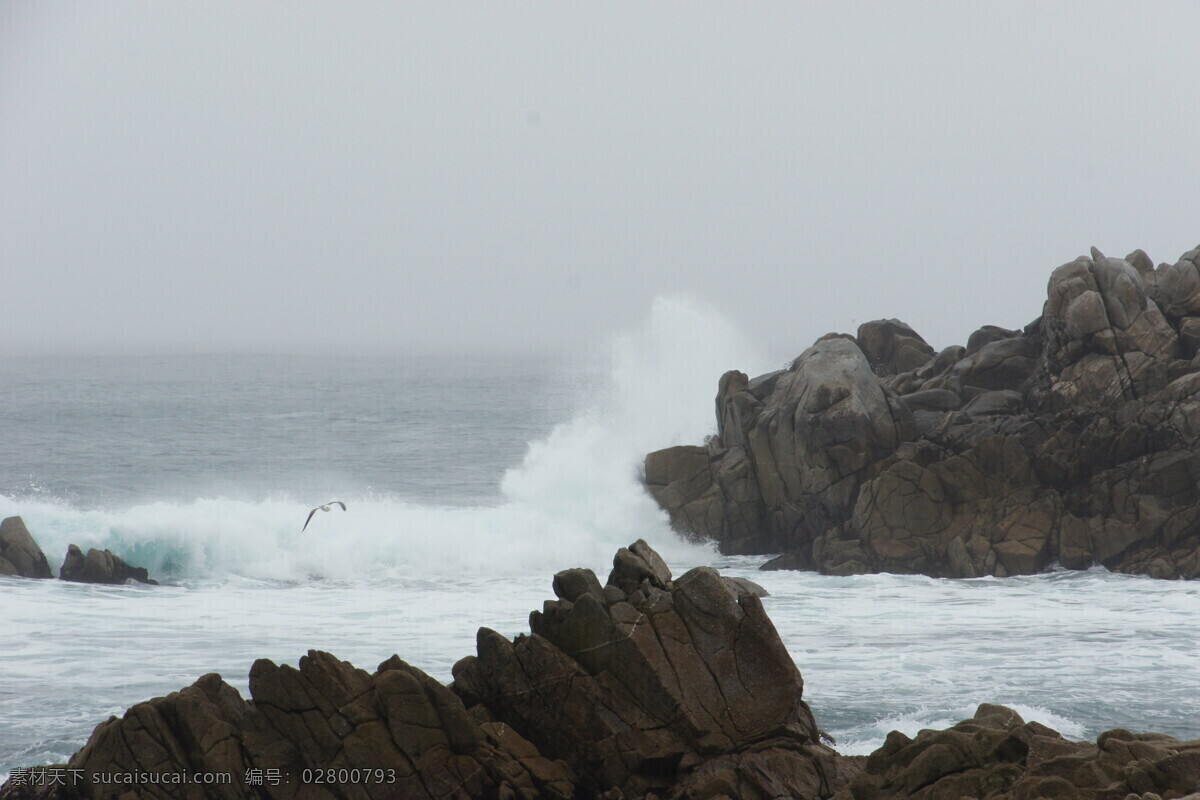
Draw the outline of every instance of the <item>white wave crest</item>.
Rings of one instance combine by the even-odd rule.
[[[438,575],[547,573],[575,565],[604,570],[616,548],[643,537],[671,560],[696,563],[708,560],[712,552],[686,543],[670,531],[665,517],[640,485],[639,468],[645,452],[679,443],[698,442],[714,430],[713,400],[718,376],[731,367],[765,371],[768,362],[749,358],[750,350],[737,332],[712,309],[685,297],[656,299],[642,328],[613,340],[607,382],[582,403],[574,417],[529,446],[522,463],[508,470],[502,481],[503,502],[492,506],[460,507],[415,504],[375,493],[343,498],[349,510],[318,513],[305,533],[299,530],[310,508],[293,497],[273,496],[252,502],[221,498],[200,498],[187,503],[154,502],[121,509],[81,509],[41,497],[0,497],[0,515],[21,514],[56,568],[69,544],[107,548],[156,575],[179,578],[231,575],[276,580],[316,577],[348,579],[368,574]]]

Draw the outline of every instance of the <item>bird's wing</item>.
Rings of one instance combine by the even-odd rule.
[[[307,526],[315,514],[317,510],[320,510],[319,507],[311,510],[302,529],[303,533]]]
[[[338,501],[333,501],[333,503],[335,503],[340,506],[344,512],[346,509],[346,505],[344,502]]]

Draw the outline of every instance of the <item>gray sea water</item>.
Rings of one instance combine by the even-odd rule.
[[[804,573],[759,573],[761,559],[724,557],[678,540],[638,484],[638,460],[649,449],[698,440],[711,431],[715,380],[727,367],[767,370],[730,344],[737,339],[685,303],[663,301],[644,328],[616,341],[610,354],[587,358],[220,355],[0,358],[0,515],[21,514],[56,569],[69,543],[110,548],[168,585],[103,587],[0,578],[0,770],[63,760],[82,745],[95,725],[138,701],[173,691],[214,670],[242,691],[255,657],[293,663],[310,648],[326,650],[369,669],[394,653],[446,681],[455,660],[472,653],[475,630],[483,624],[511,636],[525,630],[528,612],[550,596],[550,579],[557,569],[585,565],[605,576],[615,549],[642,536],[660,549],[677,572],[702,563],[757,580],[772,593],[765,605],[805,677],[807,701],[844,753],[870,753],[890,730],[943,726],[969,715],[978,702],[1001,702],[1074,737],[1090,737],[1115,726],[1200,738],[1200,585],[1090,572],[961,581],[882,575],[836,578]],[[309,508],[333,499],[348,507],[321,514],[301,533]]]

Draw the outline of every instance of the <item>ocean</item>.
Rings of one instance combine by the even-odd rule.
[[[249,665],[260,656],[293,664],[309,649],[325,650],[369,670],[394,653],[446,682],[455,661],[473,653],[476,628],[489,626],[511,637],[526,630],[528,613],[550,597],[554,571],[584,565],[605,578],[616,548],[645,537],[678,573],[702,563],[753,579],[771,592],[763,602],[805,678],[805,697],[842,752],[862,755],[879,746],[889,731],[943,727],[971,714],[979,702],[1005,703],[1075,739],[1117,727],[1200,739],[1200,582],[1166,582],[1093,570],[1004,579],[948,580],[889,575],[838,577],[756,570],[766,557],[726,557],[678,538],[639,484],[640,459],[649,449],[701,441],[714,430],[713,402],[718,376],[729,367],[762,373],[787,361],[759,354],[710,311],[682,299],[657,301],[646,324],[591,352],[552,358],[483,355],[149,355],[0,357],[0,516],[21,515],[57,572],[69,543],[110,549],[162,581],[163,586],[95,586],[0,577],[0,777],[17,767],[64,761],[85,742],[94,726],[136,702],[183,688],[204,673],[217,672],[245,694]],[[348,505],[317,515],[301,530],[310,509],[333,499]]]

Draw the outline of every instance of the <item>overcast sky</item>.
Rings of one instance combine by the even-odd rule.
[[[1020,327],[1039,314],[1049,271],[1095,245],[1116,256],[1142,246],[1156,262],[1173,261],[1200,242],[1200,2],[697,3],[129,3],[100,3],[3,3],[0,10],[0,349],[13,352],[62,349],[227,350],[338,348],[534,351],[580,348],[644,319],[656,295],[683,293],[712,305],[761,346],[798,353],[818,335],[886,315],[906,319],[936,347],[961,342],[982,323]]]

